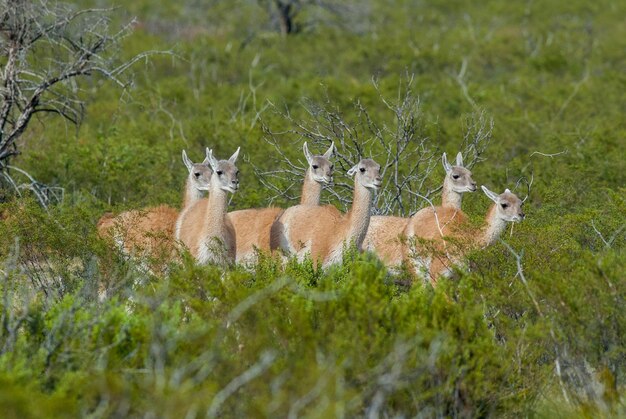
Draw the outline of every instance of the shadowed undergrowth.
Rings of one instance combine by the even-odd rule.
[[[623,415],[624,346],[624,282],[623,235],[617,235],[608,247],[594,230],[579,229],[578,219],[553,232],[530,218],[508,241],[514,249],[526,248],[520,260],[523,282],[514,255],[502,244],[470,255],[470,273],[460,273],[454,280],[441,280],[436,290],[417,281],[408,287],[405,274],[390,275],[373,255],[352,252],[344,264],[323,272],[314,270],[310,262],[281,264],[270,258],[261,258],[253,271],[196,266],[189,258],[171,266],[166,276],[150,276],[102,243],[83,220],[90,216],[61,208],[50,214],[34,206],[19,219],[2,224],[2,234],[16,237],[37,224],[38,240],[26,248],[18,241],[3,248],[4,260],[0,273],[2,329],[0,353],[4,394],[29,392],[30,398],[1,399],[3,411],[16,415],[175,416],[247,416],[404,414],[434,416],[470,416],[568,412],[609,415]],[[108,283],[108,298],[99,302],[98,289]]]

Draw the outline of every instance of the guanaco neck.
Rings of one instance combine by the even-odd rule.
[[[189,175],[186,181],[183,199],[182,208],[183,209],[190,207],[194,203],[202,198],[202,192],[195,187],[191,178],[192,174]]]
[[[320,202],[320,198],[321,194],[322,186],[319,182],[315,181],[311,172],[311,168],[309,167],[306,172],[302,190],[302,192],[300,204],[310,206],[318,206]]]
[[[352,207],[346,215],[348,222],[348,227],[344,241],[349,243],[354,241],[358,249],[360,250],[369,226],[373,192],[369,189],[363,186],[359,182],[355,182]]]
[[[484,247],[492,245],[506,228],[507,222],[501,218],[497,216],[497,204],[493,204],[490,208],[486,216],[486,225],[478,239],[478,245]]]
[[[206,217],[204,221],[203,230],[203,238],[208,239],[215,237],[222,239],[222,234],[225,222],[224,222],[227,211],[228,200],[227,197],[227,192],[218,187],[212,187],[209,192],[209,196],[207,203]]]
[[[462,198],[462,193],[455,192],[452,187],[451,182],[448,175],[446,175],[443,185],[442,196],[442,207],[449,207],[459,209],[461,208]]]
[[[198,190],[193,184],[191,177],[192,176],[190,173],[186,181],[183,199],[182,207],[178,217],[176,221],[175,228],[175,236],[176,240],[180,240],[180,236],[183,219],[187,212],[190,207],[196,202],[202,198],[202,191]]]

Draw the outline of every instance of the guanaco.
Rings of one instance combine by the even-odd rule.
[[[431,282],[435,285],[437,278],[441,275],[449,275],[452,271],[452,266],[461,263],[465,255],[477,248],[483,248],[492,245],[504,230],[508,222],[521,222],[525,217],[522,207],[524,202],[508,189],[499,195],[482,186],[483,192],[494,202],[486,214],[484,226],[478,230],[470,230],[468,223],[468,218],[461,210],[450,207],[442,207],[434,211],[431,207],[412,217],[403,234],[407,237],[416,237],[415,243],[407,243],[403,248],[403,255],[415,273],[419,274],[420,269],[427,273]]]
[[[389,216],[372,216],[364,244],[364,248],[377,254],[388,267],[397,267],[403,262],[403,243],[407,238],[403,234],[411,218]],[[449,164],[445,152],[442,156],[442,164],[446,173],[444,178],[442,190],[442,204],[439,208],[446,208],[461,209],[462,194],[466,192],[474,192],[477,188],[470,171],[463,166],[462,152],[459,152],[456,157],[456,165]],[[414,217],[422,212],[429,211],[433,207],[426,207],[417,212]]]
[[[295,255],[301,260],[309,253],[316,267],[320,262],[323,268],[342,261],[343,257],[343,251],[347,244],[354,243],[360,251],[369,223],[373,194],[381,185],[380,165],[371,159],[362,159],[359,163],[350,169],[347,174],[354,177],[355,184],[352,207],[348,213],[342,214],[333,206],[316,206],[298,205],[287,209],[272,226],[271,244],[273,249],[280,249],[285,253]]]
[[[156,256],[170,255],[175,246],[173,241],[176,222],[179,215],[178,210],[166,205],[161,205],[156,207],[139,210],[132,210],[123,212],[116,216],[107,213],[97,222],[97,229],[101,237],[112,237],[126,255],[142,255],[149,254]],[[183,212],[195,202],[202,198],[202,188],[206,188],[209,183],[212,172],[209,166],[208,157],[201,163],[194,163],[187,157],[186,150],[182,150],[182,159],[189,172],[186,180],[182,203]]]
[[[207,154],[212,172],[209,186],[205,188],[209,193],[208,198],[197,201],[181,216],[179,222],[180,228],[179,232],[180,240],[189,250],[199,264],[215,263],[222,265],[226,265],[234,263],[236,255],[236,241],[235,230],[230,220],[227,216],[228,193],[235,193],[239,187],[239,171],[235,164],[239,154],[240,148],[227,160],[217,160],[207,148]]]
[[[283,212],[283,208],[270,207],[258,209],[247,209],[230,212],[228,215],[235,229],[237,246],[236,255],[237,262],[249,264],[255,262],[258,251],[270,252],[270,232],[272,225],[279,215]],[[334,150],[334,142],[323,155],[314,155],[309,151],[306,141],[303,146],[303,151],[308,164],[304,179],[300,205],[317,206],[320,202],[322,185],[332,183],[334,166],[331,160]]]

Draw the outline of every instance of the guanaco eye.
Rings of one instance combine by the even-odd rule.
[[[312,167],[315,171],[316,170],[318,169],[318,165],[312,165]]]
[[[218,171],[216,172],[218,176],[222,176],[223,172],[222,171]]]
[[[195,175],[194,176],[197,178],[199,178],[201,174],[202,173],[197,172],[193,174]]]
[[[452,179],[457,179],[461,176],[454,174],[456,175],[451,176],[454,178]]]
[[[503,209],[506,209],[509,205],[505,203],[502,203],[501,205]]]
[[[361,173],[365,173],[366,169],[365,168],[361,168],[359,169]]]

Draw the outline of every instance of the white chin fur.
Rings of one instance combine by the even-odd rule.
[[[328,184],[330,181],[327,179],[326,178],[314,177],[313,180],[319,183]]]

